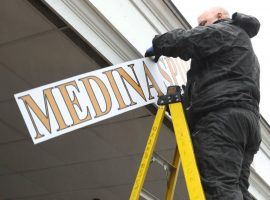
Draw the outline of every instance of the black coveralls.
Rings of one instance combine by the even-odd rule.
[[[208,200],[230,200],[253,199],[247,190],[249,186],[248,179],[250,172],[250,165],[253,160],[253,156],[258,150],[261,139],[259,125],[259,102],[260,98],[259,85],[259,64],[253,50],[250,38],[256,35],[260,26],[259,22],[256,18],[238,13],[235,13],[231,19],[220,20],[209,26],[199,26],[190,30],[177,29],[164,34],[157,36],[153,39],[153,48],[156,56],[163,55],[173,57],[179,57],[185,60],[192,59],[191,67],[187,74],[187,83],[185,91],[184,104],[189,124],[198,166],[206,196]]]

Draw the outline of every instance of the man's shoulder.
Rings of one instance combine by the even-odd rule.
[[[230,19],[227,19],[223,20],[219,20],[212,24],[208,25],[208,27],[210,27],[214,29],[223,29],[227,27],[235,27],[235,25],[234,25],[232,20]]]
[[[239,27],[240,26],[235,25],[231,19],[227,19],[227,20],[220,21],[213,24],[207,26],[208,29],[214,31],[216,31],[225,35],[232,36],[238,36],[243,34],[240,34],[244,32],[244,30]]]

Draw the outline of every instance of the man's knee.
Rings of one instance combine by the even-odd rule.
[[[243,200],[243,196],[242,193],[237,184],[225,184],[222,182],[216,181],[212,181],[204,180],[202,177],[202,183],[204,188],[205,194],[207,200]]]

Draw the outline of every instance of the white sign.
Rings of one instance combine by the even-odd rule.
[[[39,143],[63,134],[80,128],[112,117],[131,110],[156,102],[158,97],[166,93],[166,88],[170,85],[181,85],[185,83],[185,73],[188,68],[189,63],[176,59],[162,57],[158,63],[154,63],[151,59],[147,58],[140,59],[120,64],[83,74],[43,86],[23,92],[14,95],[18,105],[34,143]]]

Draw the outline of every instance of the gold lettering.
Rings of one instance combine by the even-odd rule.
[[[110,112],[112,105],[110,95],[107,88],[103,82],[97,77],[93,76],[89,76],[82,79],[80,79],[83,83],[85,87],[91,102],[92,102],[96,114],[95,118],[102,116]],[[105,100],[106,106],[106,107],[105,111],[102,111],[99,104],[97,99],[95,95],[92,87],[90,83],[90,80],[94,80],[100,89]]]
[[[59,89],[65,102],[69,112],[73,120],[73,122],[72,126],[75,125],[79,124],[83,122],[91,119],[90,113],[89,110],[88,106],[87,108],[87,114],[85,118],[81,120],[82,119],[79,119],[78,115],[75,109],[74,105],[78,106],[81,112],[82,111],[81,107],[76,96],[74,92],[73,93],[74,98],[72,101],[69,95],[66,87],[69,86],[73,86],[79,93],[79,90],[75,81],[70,81],[72,82],[65,83],[58,86],[57,86]]]
[[[179,59],[174,59],[175,66],[176,65],[178,66],[178,70],[180,73],[180,77],[181,75],[182,81],[183,79],[185,83],[186,81],[186,71],[188,71],[189,67],[187,66],[187,62],[183,63],[183,61],[182,61],[178,58]]]
[[[143,63],[144,68],[146,79],[146,80],[148,88],[149,96],[149,100],[153,99],[154,98],[151,93],[150,89],[153,88],[157,91],[158,95],[159,98],[160,96],[164,95],[160,89],[158,85],[153,77],[145,63],[144,61]],[[149,81],[150,80],[152,84],[150,86]]]
[[[130,99],[131,103],[130,105],[133,106],[131,105],[137,104],[137,103],[133,101],[130,94],[128,90],[125,82],[124,79],[131,85],[142,98],[146,101],[146,98],[144,94],[138,79],[134,69],[134,64],[130,64],[132,65],[127,65],[131,68],[137,82],[134,81],[131,77],[123,68],[119,68],[115,69],[120,75],[122,81],[124,85]]]
[[[159,63],[158,61],[157,66],[158,64],[158,68],[160,72],[164,79],[168,81],[170,84],[171,85],[173,85],[173,82],[171,78],[168,73],[164,70],[162,68]],[[164,85],[167,87],[168,87],[165,83],[164,81]]]
[[[38,138],[44,137],[44,135],[40,133],[31,114],[30,109],[34,112],[37,118],[38,118],[48,131],[50,133],[51,133],[51,129],[50,120],[49,114],[47,100],[50,105],[59,126],[58,132],[59,131],[68,127],[67,126],[60,111],[54,98],[52,92],[52,88],[48,88],[43,91],[44,102],[45,106],[45,115],[43,112],[30,95],[26,95],[18,98],[22,99],[33,124],[36,132],[36,136],[35,139],[40,139]]]
[[[123,109],[127,107],[131,105],[126,105],[123,99],[123,97],[122,97],[118,87],[117,86],[116,82],[112,74],[112,72],[115,70],[110,70],[102,73],[105,74],[107,77],[113,90],[115,96],[118,102],[119,106],[118,110]]]
[[[165,59],[167,63],[171,74],[175,84],[178,85],[179,85],[178,81],[176,77],[178,73],[177,74],[177,70],[176,66],[177,67],[174,62],[173,62],[171,58],[165,58]]]

